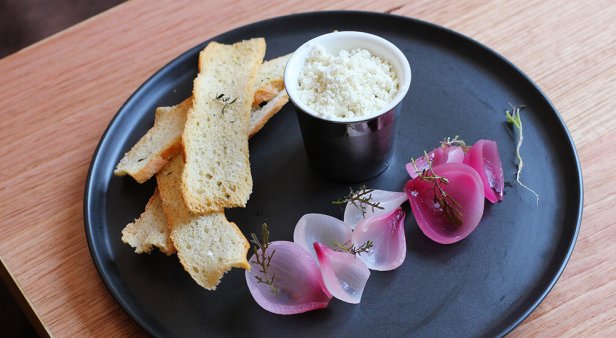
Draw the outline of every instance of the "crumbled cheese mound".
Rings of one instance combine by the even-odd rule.
[[[364,116],[381,109],[393,100],[399,89],[398,78],[392,66],[388,62],[364,49],[342,50],[336,55],[328,54],[323,46],[316,46],[311,51],[299,76],[299,95],[302,101],[324,118],[347,118]]]

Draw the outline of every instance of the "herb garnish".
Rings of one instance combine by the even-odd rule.
[[[443,211],[449,222],[450,222],[457,226],[462,226],[463,222],[462,218],[463,214],[460,209],[460,204],[450,195],[443,189],[442,184],[449,185],[449,180],[445,177],[439,176],[433,171],[432,162],[427,153],[424,152],[424,156],[428,165],[428,169],[418,170],[415,159],[411,159],[411,162],[419,178],[427,182],[433,183],[434,197],[433,203],[436,208]]]
[[[263,276],[263,277],[256,275],[254,276],[258,283],[263,283],[268,285],[273,294],[278,295],[280,290],[274,285],[275,277],[275,272],[272,273],[271,278],[268,274],[271,260],[275,253],[274,249],[269,256],[266,252],[269,246],[269,232],[267,223],[263,223],[261,233],[261,242],[254,233],[252,233],[250,242],[254,244],[253,248],[255,259],[251,262],[259,265],[259,271]]]
[[[337,200],[331,202],[336,205],[340,205],[350,203],[360,210],[364,219],[367,212],[368,206],[372,208],[372,213],[377,209],[384,209],[380,204],[380,202],[371,202],[372,198],[372,193],[375,189],[367,189],[365,185],[361,185],[357,191],[354,191],[352,187],[349,188],[349,194]]]
[[[221,114],[224,115],[226,109],[230,106],[237,101],[238,98],[236,97],[232,99],[231,98],[230,96],[226,96],[223,94],[218,94],[213,100],[218,102],[223,105],[222,106]]]
[[[522,170],[524,163],[520,151],[523,141],[523,130],[522,121],[520,115],[520,111],[526,107],[522,105],[518,106],[514,106],[510,104],[511,110],[505,110],[506,118],[506,122],[511,124],[514,128],[518,130],[518,138],[516,146],[516,157],[518,162],[517,165],[516,179],[515,181],[523,187],[531,192],[535,195],[537,206],[539,203],[539,195],[532,189],[527,186],[522,182],[520,178]]]
[[[332,241],[332,244],[336,247],[344,251],[354,255],[360,255],[361,253],[368,252],[374,245],[373,241],[369,240],[362,245],[358,247],[349,241],[343,244],[340,243],[336,241]]]
[[[451,146],[458,146],[462,148],[465,152],[469,150],[471,146],[467,146],[464,140],[460,139],[458,134],[453,138],[447,137],[443,139],[444,140],[440,142],[441,146],[441,147],[445,148]]]

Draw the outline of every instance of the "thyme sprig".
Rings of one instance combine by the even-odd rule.
[[[268,285],[273,294],[278,295],[280,291],[274,284],[276,275],[274,271],[269,277],[269,272],[268,270],[270,266],[272,258],[275,253],[275,249],[268,256],[266,253],[269,246],[269,230],[267,224],[263,222],[261,233],[261,239],[260,241],[256,234],[252,233],[250,242],[254,244],[253,248],[255,259],[250,262],[259,265],[259,271],[263,276],[263,277],[256,275],[254,276],[258,283],[263,283]]]
[[[428,165],[427,169],[419,170],[414,159],[410,160],[419,178],[427,182],[433,183],[434,198],[433,202],[435,207],[442,210],[449,222],[450,222],[459,227],[463,225],[461,206],[454,198],[443,189],[442,185],[446,185],[449,184],[449,180],[445,177],[437,175],[432,168],[432,161],[426,152],[424,152],[424,156]]]
[[[230,96],[226,96],[223,94],[218,94],[214,99],[214,101],[216,101],[222,104],[221,114],[224,115],[226,109],[237,101],[238,98],[236,97],[232,99],[231,98]]]
[[[510,104],[511,110],[505,110],[506,118],[506,122],[512,125],[518,132],[518,138],[516,146],[516,152],[515,152],[518,164],[517,162],[516,182],[529,191],[535,195],[537,206],[539,203],[539,195],[532,189],[527,186],[521,181],[520,177],[524,166],[524,162],[522,158],[520,150],[523,142],[523,128],[522,121],[520,115],[520,111],[526,107],[522,105],[518,106],[514,106]]]
[[[367,189],[365,185],[361,185],[357,191],[354,191],[352,187],[349,188],[349,194],[339,199],[332,201],[333,204],[337,205],[341,205],[345,204],[350,203],[361,211],[363,219],[364,219],[368,209],[368,207],[371,207],[373,213],[375,209],[384,209],[380,204],[380,202],[372,202],[372,193],[375,189]]]
[[[349,241],[345,243],[340,243],[336,241],[332,241],[332,243],[335,247],[340,249],[345,252],[355,255],[361,255],[361,253],[364,253],[369,251],[374,245],[373,241],[369,240],[363,244],[359,247]]]
[[[467,146],[465,141],[459,138],[459,135],[457,135],[453,138],[447,137],[443,139],[440,143],[443,148],[451,146],[458,146],[462,148],[465,152],[469,150],[471,146]]]

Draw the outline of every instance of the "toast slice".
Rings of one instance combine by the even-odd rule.
[[[115,176],[131,175],[138,183],[143,183],[152,177],[167,163],[168,159],[181,150],[181,135],[183,131],[188,111],[192,106],[192,96],[178,105],[170,107],[159,107],[156,111],[155,125],[127,152],[118,164],[114,172]],[[257,89],[253,98],[253,106],[251,114],[250,136],[256,134],[270,118],[278,112],[288,101],[288,95],[285,100],[278,98],[275,104],[263,104],[276,98],[284,88],[284,70],[290,54],[264,62],[257,75]]]
[[[265,52],[265,41],[262,37],[228,45],[212,42],[200,53],[200,72],[194,82],[193,93],[193,107],[189,111],[182,138],[184,151],[185,165],[182,177],[182,193],[187,206],[193,213],[207,213],[233,207],[244,207],[252,191],[252,180],[249,161],[248,140],[251,108],[255,90],[254,84],[257,71],[263,60]]]
[[[228,221],[223,212],[216,212],[199,215],[191,213],[184,204],[181,191],[181,179],[184,166],[182,158],[178,155],[171,159],[165,167],[156,176],[162,202],[162,208],[166,217],[169,228],[170,237],[176,249],[180,261],[184,268],[198,284],[209,290],[215,290],[223,275],[233,267],[251,269],[246,257],[249,247],[249,243],[238,228],[236,224]]]
[[[155,246],[168,256],[176,252],[175,248],[169,236],[166,218],[163,209],[161,199],[157,188],[147,204],[143,213],[133,222],[128,224],[122,231],[122,241],[134,248],[136,253],[149,253]]]
[[[257,75],[255,86],[257,88],[253,100],[253,109],[255,109],[262,105],[263,103],[271,100],[281,92],[284,88],[284,73],[287,62],[292,54],[288,54],[271,60],[263,62],[263,63]]]
[[[175,106],[169,107],[160,107],[156,109],[154,126],[127,152],[118,164],[114,172],[116,176],[131,175],[138,183],[143,183],[159,171],[167,162],[168,158],[178,153],[181,149],[181,134],[184,128],[188,111],[192,105],[192,100],[190,98]]]
[[[263,127],[269,120],[273,116],[284,107],[289,100],[286,90],[283,89],[278,93],[263,106],[256,109],[252,111],[250,118],[250,127],[249,137],[253,136],[263,128]]]

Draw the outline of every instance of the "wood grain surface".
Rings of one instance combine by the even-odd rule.
[[[582,229],[571,260],[556,286],[538,308],[513,332],[511,336],[616,336],[616,265],[612,260],[616,253],[616,172],[616,152],[611,149],[610,138],[616,131],[616,2],[612,1],[558,1],[554,0],[518,1],[362,1],[226,1],[224,5],[216,1],[160,1],[132,0],[14,54],[0,60],[0,179],[0,259],[48,333],[54,336],[140,336],[145,334],[115,302],[99,277],[88,250],[83,226],[82,199],[88,166],[98,141],[110,120],[130,94],[155,71],[179,54],[210,37],[248,23],[285,14],[317,10],[352,9],[386,12],[418,18],[450,28],[482,42],[512,61],[537,83],[560,111],[574,138],[583,168],[585,197]]]

